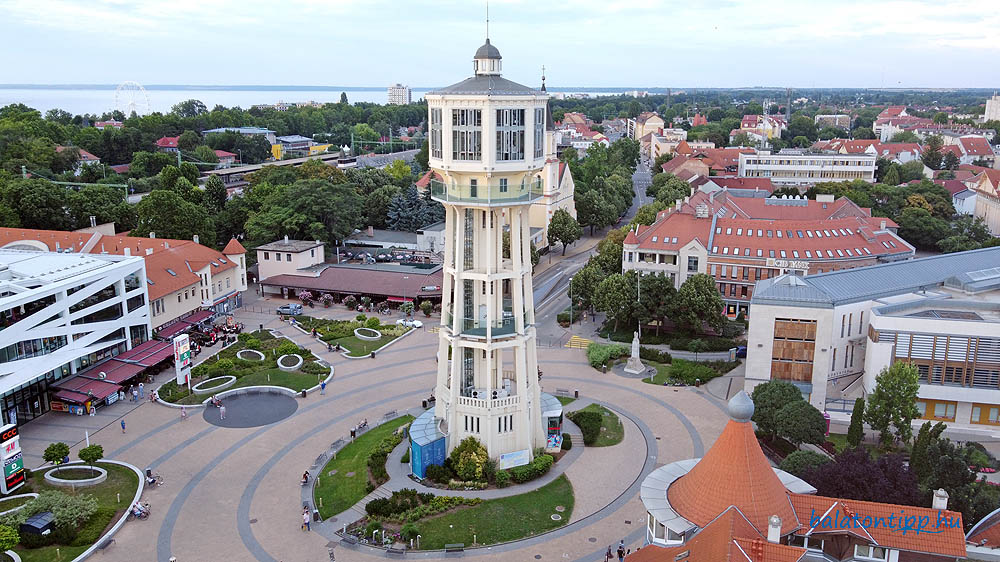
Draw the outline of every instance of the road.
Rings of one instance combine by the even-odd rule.
[[[634,217],[640,207],[653,201],[646,196],[646,189],[651,185],[652,175],[647,164],[640,159],[632,178],[633,188],[636,194],[633,200],[632,205],[626,215],[628,219]]]

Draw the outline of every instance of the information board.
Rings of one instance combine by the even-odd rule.
[[[0,483],[0,492],[7,494],[24,484],[25,480],[23,456],[19,444],[19,435],[18,428],[14,423],[0,427],[0,459],[3,463],[4,471],[4,478]]]
[[[181,334],[173,339],[174,353],[176,376],[176,383],[180,386],[187,384],[190,371],[191,357],[190,341],[188,334]]]

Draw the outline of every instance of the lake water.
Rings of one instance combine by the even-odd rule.
[[[339,102],[341,91],[346,92],[350,103],[369,102],[383,104],[387,102],[387,90],[383,88],[362,88],[350,89],[328,88],[303,88],[286,90],[267,88],[255,89],[241,88],[184,86],[175,88],[151,87],[146,90],[150,112],[169,112],[173,105],[189,99],[199,99],[210,109],[216,105],[229,107],[238,106],[246,109],[258,104],[290,103],[312,101],[320,103]],[[22,103],[43,112],[55,108],[62,109],[73,114],[89,113],[98,115],[116,108],[116,90],[114,86],[72,87],[38,87],[24,88],[0,86],[0,107],[15,103]],[[422,98],[429,89],[411,89],[414,102]],[[620,95],[620,92],[607,91],[603,92],[587,92],[590,96],[607,95]]]

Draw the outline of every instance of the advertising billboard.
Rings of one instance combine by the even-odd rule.
[[[9,424],[0,428],[0,458],[3,462],[4,472],[4,478],[0,483],[0,492],[6,494],[24,484],[25,480],[23,456],[19,444],[18,429],[15,424]]]
[[[181,334],[173,339],[174,355],[176,375],[176,384],[181,385],[186,384],[191,368],[191,355],[190,340],[188,334]]]

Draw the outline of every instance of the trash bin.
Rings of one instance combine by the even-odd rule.
[[[375,353],[373,350],[370,354],[370,358],[374,359],[375,357]]]
[[[306,398],[307,396],[307,390],[303,389],[301,392],[301,396],[302,398]]]
[[[422,407],[423,409],[427,409],[428,407],[428,402],[425,398],[423,401],[422,399]]]
[[[318,510],[319,509],[314,509],[312,513],[313,521],[316,522],[320,521],[320,514]]]
[[[603,373],[607,373],[607,365],[603,365],[605,366],[602,366],[602,371]]]
[[[579,391],[580,390],[576,389],[574,391],[574,397],[575,399],[579,399]]]

